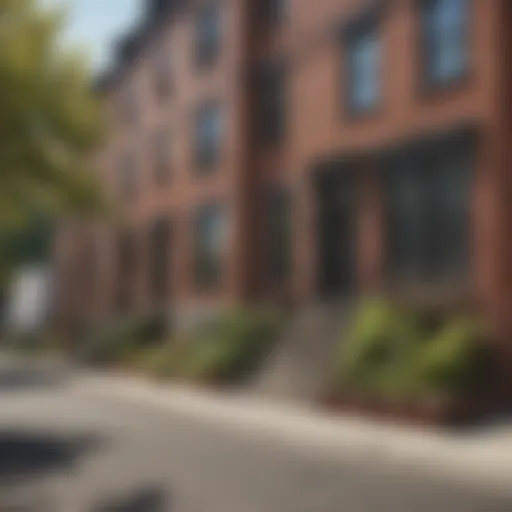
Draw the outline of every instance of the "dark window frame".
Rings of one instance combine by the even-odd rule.
[[[154,173],[155,183],[158,185],[167,185],[171,178],[173,165],[172,136],[170,129],[166,127],[162,127],[154,134],[153,145],[152,144],[153,151]]]
[[[153,66],[152,72],[153,90],[156,98],[158,102],[165,102],[170,98],[174,90],[174,83],[172,66],[171,51],[170,45],[167,42],[162,45],[154,52],[152,64]]]
[[[381,111],[384,103],[385,90],[384,75],[383,71],[384,65],[385,48],[383,34],[383,25],[381,22],[381,11],[370,11],[346,25],[342,32],[342,63],[341,68],[343,88],[342,101],[343,110],[346,118],[353,119],[363,119],[374,116]],[[377,80],[375,85],[378,89],[377,97],[374,102],[368,105],[355,105],[354,101],[355,77],[352,53],[354,45],[362,39],[370,34],[374,34],[378,45]]]
[[[265,27],[269,27],[281,25],[288,18],[290,9],[289,0],[259,0],[258,12],[260,20]]]
[[[139,178],[138,159],[136,153],[129,152],[122,155],[120,163],[119,174],[119,189],[121,198],[126,201],[134,200],[138,196]]]
[[[115,297],[115,308],[118,313],[126,313],[132,308],[135,298],[136,275],[138,263],[137,242],[137,235],[135,231],[131,229],[125,229],[117,234],[116,241],[116,274]]]
[[[208,243],[207,238],[212,235],[202,230],[211,229],[212,225],[207,225],[208,222],[221,222],[220,230],[226,229],[227,217],[225,206],[219,202],[201,204],[195,213],[194,224],[194,281],[197,288],[203,290],[212,290],[218,288],[222,282],[225,264],[223,257],[225,253],[221,250],[220,253],[215,254],[215,248],[207,247]]]
[[[416,0],[418,27],[419,66],[420,88],[421,92],[436,92],[442,90],[449,90],[460,86],[467,82],[471,75],[473,55],[473,41],[471,35],[473,26],[474,0],[461,0],[466,3],[465,21],[462,31],[463,44],[465,49],[465,62],[464,66],[459,73],[446,77],[435,77],[432,73],[430,31],[426,24],[426,11],[434,3],[441,0]]]
[[[287,115],[288,111],[286,90],[287,88],[287,66],[285,62],[279,61],[268,63],[259,70],[258,89],[258,128],[259,140],[264,145],[272,147],[279,147],[285,142],[287,130]]]
[[[123,124],[134,125],[137,121],[139,117],[139,106],[137,100],[136,88],[134,83],[128,83],[121,92],[120,99],[120,114],[121,120]]]
[[[196,168],[200,174],[205,174],[214,171],[220,163],[225,132],[224,125],[224,114],[221,102],[214,100],[210,100],[200,105],[196,111],[194,127],[194,151]],[[217,129],[218,133],[213,140],[208,140],[213,135],[204,135],[209,131],[205,126],[209,122],[219,124]],[[208,119],[208,115],[216,117],[216,120]]]
[[[222,7],[219,1],[212,0],[200,7],[196,14],[195,27],[195,60],[197,67],[201,69],[210,68],[219,60],[221,52],[223,39],[223,16]]]
[[[471,229],[472,225],[471,208],[475,179],[477,141],[473,134],[460,132],[442,139],[428,140],[398,151],[383,162],[382,189],[384,193],[384,212],[386,239],[385,261],[387,278],[391,282],[415,283],[457,280],[466,280],[470,277],[472,264]],[[409,230],[417,239],[417,246],[411,248],[410,244],[405,249],[411,259],[399,262],[407,255],[397,253],[397,244],[404,233],[397,232],[393,221],[392,198],[391,198],[393,179],[399,178],[401,174],[412,180],[418,194],[416,200],[411,200],[410,193],[405,195],[416,212],[405,215],[401,211],[401,221],[420,223]],[[458,191],[462,189],[461,184],[466,187],[463,205],[456,212],[452,209],[453,195],[444,196],[443,192]],[[446,178],[461,179],[454,188],[446,190]],[[453,226],[458,222],[459,227]]]
[[[267,266],[268,276],[272,284],[285,284],[290,277],[291,273],[292,243],[292,196],[289,190],[284,186],[275,186],[268,189],[266,198],[267,206],[266,210],[267,214],[267,228],[266,230],[268,243],[267,248]]]
[[[163,215],[156,218],[151,224],[149,230],[149,257],[150,263],[148,266],[149,275],[148,284],[150,295],[154,303],[159,305],[170,298],[172,270],[172,222],[168,217]]]

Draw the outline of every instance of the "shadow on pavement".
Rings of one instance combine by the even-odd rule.
[[[27,479],[47,476],[50,472],[68,471],[78,464],[79,460],[89,452],[98,448],[100,441],[97,437],[90,434],[69,436],[28,431],[0,430],[0,485],[6,485],[23,482]]]
[[[93,508],[93,512],[169,512],[171,508],[170,498],[164,492],[157,488],[151,487],[146,487],[122,497],[111,498]]]

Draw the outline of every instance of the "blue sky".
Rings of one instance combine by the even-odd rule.
[[[141,5],[144,0],[106,0],[42,0],[48,5],[63,5],[68,11],[68,21],[65,34],[67,42],[83,46],[89,51],[95,69],[100,70],[110,63],[112,45],[116,38],[134,24],[140,14]]]

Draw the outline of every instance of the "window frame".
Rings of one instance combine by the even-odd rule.
[[[137,239],[137,232],[132,228],[127,227],[116,233],[115,241],[116,261],[116,273],[114,303],[114,309],[119,313],[123,314],[129,312],[132,308],[134,304],[136,293],[136,275],[138,271],[139,259]]]
[[[471,36],[473,30],[474,10],[474,0],[463,0],[466,5],[465,19],[462,31],[463,44],[465,49],[465,64],[463,69],[458,73],[445,78],[433,76],[431,65],[430,34],[431,30],[426,26],[425,17],[425,11],[430,7],[428,5],[441,0],[416,0],[416,7],[418,31],[417,43],[419,50],[419,57],[417,60],[419,64],[419,68],[420,90],[424,92],[433,92],[441,90],[448,90],[460,86],[469,80],[472,68],[474,51],[473,46],[473,39]]]
[[[460,131],[439,138],[425,139],[411,144],[383,158],[382,188],[383,192],[385,245],[384,258],[386,273],[388,282],[406,284],[455,281],[460,282],[470,280],[473,261],[473,251],[471,240],[473,222],[471,208],[476,174],[478,143],[474,133],[470,131]],[[419,248],[415,251],[418,256],[417,261],[404,263],[396,260],[396,256],[393,252],[393,228],[391,216],[391,179],[400,173],[397,169],[400,162],[407,162],[413,165],[405,166],[413,177],[419,180],[416,184],[422,195],[415,207],[420,209]],[[460,213],[463,217],[462,233],[458,230],[455,237],[450,231],[443,219],[453,217],[453,213],[448,214],[450,201],[442,203],[447,199],[440,197],[439,190],[446,182],[446,177],[457,179],[456,173],[463,173],[466,196]],[[450,242],[457,238],[460,234],[460,247],[454,247]],[[409,267],[413,268],[409,274],[403,270]],[[461,186],[456,186],[453,190],[459,190]]]
[[[200,174],[207,174],[214,171],[218,167],[220,163],[225,136],[224,117],[224,113],[221,102],[217,100],[208,100],[200,105],[196,111],[194,125],[194,157],[196,170]],[[214,143],[205,143],[206,136],[202,135],[201,131],[207,131],[204,126],[206,114],[210,114],[214,111],[217,117],[216,123],[218,123],[218,134]]]
[[[215,0],[211,0],[203,5],[201,5],[196,14],[194,28],[194,49],[196,66],[200,69],[211,68],[216,64],[220,57],[223,38],[223,13],[220,2]],[[213,31],[208,25],[209,23],[215,24],[215,38],[212,38],[208,31]]]
[[[152,147],[153,161],[154,181],[156,185],[165,185],[169,183],[171,179],[173,163],[172,164],[173,157],[172,144],[173,146],[171,129],[166,126],[159,128],[153,135],[151,147]],[[167,142],[164,149],[164,142],[167,141]]]
[[[258,123],[258,138],[262,145],[273,147],[278,147],[282,145],[286,139],[287,127],[287,111],[288,113],[287,101],[288,95],[286,94],[287,84],[287,67],[285,62],[279,61],[269,63],[261,68],[259,72],[259,76],[258,111],[257,115]],[[280,87],[271,87],[270,85],[275,86],[278,83]],[[274,127],[269,130],[269,126]]]
[[[125,201],[133,200],[138,196],[139,182],[139,170],[137,153],[129,151],[123,153],[120,158],[119,179],[119,196]]]
[[[281,25],[288,19],[290,8],[290,0],[258,0],[261,2],[258,13],[262,24],[266,27],[273,27]]]
[[[171,56],[171,45],[166,41],[159,45],[152,55],[152,74],[151,78],[152,82],[154,95],[158,103],[162,103],[168,100],[172,94],[174,86],[173,71],[173,62]]]
[[[383,68],[383,62],[385,54],[383,31],[382,24],[380,18],[380,12],[374,13],[373,12],[353,21],[346,26],[343,32],[341,58],[342,63],[341,70],[343,76],[342,80],[343,86],[342,103],[345,116],[351,119],[367,118],[373,116],[381,110],[384,104],[385,88]],[[365,106],[359,106],[355,105],[353,99],[354,83],[353,61],[351,58],[351,49],[356,42],[366,35],[374,33],[378,44],[378,59],[377,64],[378,68],[375,72],[377,78],[378,96],[372,104]]]
[[[209,254],[211,248],[207,247],[208,243],[203,237],[207,238],[211,235],[202,229],[204,227],[203,222],[209,221],[213,218],[215,222],[221,222],[220,230],[225,232],[220,236],[224,237],[223,243],[226,243],[226,236],[228,219],[227,212],[225,205],[220,202],[211,202],[199,206],[195,212],[194,221],[194,282],[197,289],[204,290],[212,290],[218,288],[221,284],[223,278],[225,266],[225,252],[222,247],[218,252],[214,250]],[[216,261],[205,261],[213,256]],[[205,264],[213,267],[206,270]]]
[[[140,115],[140,111],[137,99],[137,91],[136,84],[132,81],[131,81],[125,85],[121,91],[119,99],[119,105],[120,113],[119,117],[122,124],[126,124],[132,126],[136,124]]]
[[[293,236],[293,210],[292,195],[286,186],[279,185],[271,187],[267,190],[266,201],[266,217],[267,249],[266,253],[267,271],[267,275],[271,283],[281,285],[286,283],[289,279],[291,275],[292,244]],[[276,241],[280,241],[282,245],[276,246]],[[278,220],[274,217],[278,215]]]
[[[172,266],[172,222],[167,215],[160,215],[151,222],[148,232],[149,244],[148,251],[150,264],[148,268],[149,273],[148,278],[148,287],[151,299],[156,304],[160,304],[170,298],[171,288]]]

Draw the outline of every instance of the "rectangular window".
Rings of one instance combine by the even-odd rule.
[[[153,224],[150,229],[149,258],[150,263],[148,267],[149,271],[149,287],[152,299],[156,304],[160,304],[164,301],[169,298],[171,258],[171,231],[170,222],[164,218],[159,218]]]
[[[388,258],[390,266],[390,272],[393,276],[405,279],[411,279],[423,274],[424,263],[423,259],[426,254],[426,209],[424,181],[425,177],[421,168],[417,168],[418,162],[404,158],[393,162],[389,171],[387,184],[388,218]]]
[[[395,160],[387,174],[387,192],[388,260],[392,276],[407,279],[428,279],[464,275],[468,268],[469,258],[469,228],[472,174],[472,165],[469,152],[456,148],[432,148],[430,152]]]
[[[458,80],[466,74],[469,62],[469,45],[468,36],[469,14],[469,0],[421,0],[421,13],[422,41],[424,53],[424,78],[427,83],[432,85],[443,84]]]
[[[172,152],[171,147],[172,143],[170,131],[167,129],[161,129],[155,134],[154,145],[154,162],[155,182],[159,185],[165,185],[169,180],[172,170]]]
[[[130,308],[134,297],[134,293],[136,266],[136,239],[134,233],[128,231],[124,231],[118,235],[117,244],[117,268],[116,291],[116,310],[121,313],[127,312]]]
[[[261,17],[265,25],[275,25],[281,23],[286,18],[288,11],[289,5],[289,0],[260,0],[261,11]]]
[[[379,104],[381,97],[381,41],[378,27],[374,24],[370,24],[363,27],[357,27],[347,33],[346,44],[347,54],[346,59],[347,65],[346,69],[347,77],[347,105],[351,114],[362,114],[373,110]]]
[[[195,267],[196,283],[201,287],[215,287],[219,282],[221,277],[221,273],[226,241],[226,226],[224,213],[222,209],[219,205],[208,205],[200,208],[196,221],[196,236]]]
[[[133,124],[137,121],[138,115],[138,108],[137,101],[136,92],[134,84],[129,84],[122,92],[120,98],[120,118],[121,124]]]
[[[222,34],[221,19],[221,12],[218,5],[212,4],[201,9],[196,20],[196,58],[199,66],[210,66],[214,64],[218,57],[220,50]]]
[[[128,200],[134,199],[137,193],[138,181],[138,172],[136,159],[134,155],[130,153],[128,153],[122,156],[120,164],[120,181],[119,185],[120,189],[120,194],[123,199]]]
[[[432,209],[430,217],[431,249],[430,253],[429,267],[431,274],[462,275],[468,270],[468,261],[470,233],[469,228],[470,208],[471,200],[472,164],[469,152],[449,150],[444,155],[435,157],[431,160],[429,172],[430,179],[430,193]]]
[[[286,110],[285,71],[282,65],[270,65],[263,71],[260,92],[259,112],[260,122],[260,134],[262,142],[272,145],[280,144],[283,140],[286,129]]]
[[[275,189],[270,191],[268,199],[267,233],[269,234],[268,247],[268,267],[270,280],[274,283],[281,283],[286,280],[289,274],[290,258],[291,232],[291,216],[289,200],[289,196],[285,190],[279,189]]]
[[[155,54],[153,57],[154,60],[153,65],[153,82],[155,97],[161,101],[168,99],[171,94],[173,86],[172,75],[172,68],[170,46],[164,44]]]
[[[195,150],[197,167],[202,170],[210,169],[214,167],[218,164],[223,136],[222,129],[222,119],[220,106],[216,103],[210,103],[201,107],[197,115],[195,133]]]

